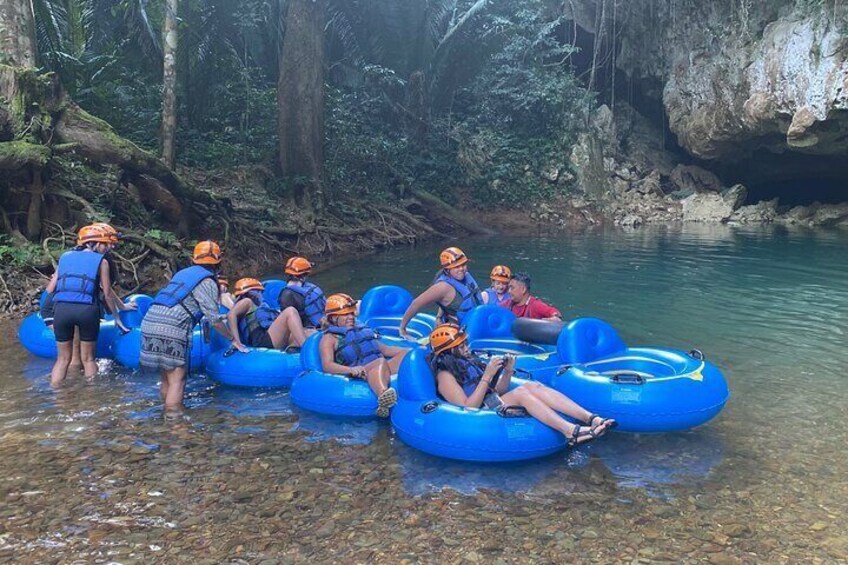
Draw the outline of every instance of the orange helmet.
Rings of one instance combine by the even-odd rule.
[[[296,256],[289,259],[286,264],[284,272],[288,275],[301,276],[310,273],[313,265],[305,257]]]
[[[88,243],[111,243],[111,237],[103,229],[95,225],[89,225],[79,229],[77,243],[79,245],[84,245]]]
[[[490,275],[490,279],[499,282],[508,283],[512,275],[511,269],[509,267],[502,265],[496,265],[491,271]]]
[[[330,295],[327,300],[325,308],[325,314],[329,316],[331,315],[336,316],[355,313],[356,309],[356,301],[349,295],[341,293]]]
[[[464,252],[459,247],[449,247],[441,252],[440,257],[441,268],[450,269],[461,266],[467,263],[468,259]]]
[[[91,224],[103,230],[110,238],[110,243],[114,244],[118,242],[121,236],[121,235],[114,227],[107,223],[101,223],[103,222]]]
[[[216,242],[209,240],[199,242],[195,247],[193,254],[193,263],[200,265],[218,265],[221,261],[221,250]]]
[[[235,284],[233,293],[235,297],[239,297],[252,290],[256,290],[260,291],[264,290],[264,285],[259,280],[252,278],[243,278],[238,280]]]
[[[446,351],[458,346],[467,341],[467,335],[461,327],[455,324],[448,323],[437,326],[429,335],[429,342],[434,354],[438,355]]]

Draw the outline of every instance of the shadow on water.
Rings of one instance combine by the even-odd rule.
[[[326,416],[302,410],[296,409],[298,420],[293,429],[308,433],[307,441],[313,442],[333,440],[343,445],[369,445],[375,440],[382,425],[386,425],[374,419],[356,419]]]
[[[721,439],[708,428],[702,428],[693,431],[661,434],[636,434],[614,433],[593,445],[595,453],[614,476],[619,486],[627,488],[646,488],[655,492],[663,486],[687,483],[695,483],[706,478],[723,461],[724,451]]]
[[[404,445],[399,441],[395,441],[396,452],[401,469],[404,489],[410,494],[414,496],[450,489],[463,494],[472,495],[483,489],[515,493],[526,493],[558,469],[582,467],[588,463],[589,456],[586,450],[576,450],[555,454],[540,460],[508,463],[479,463],[448,460],[429,455]]]

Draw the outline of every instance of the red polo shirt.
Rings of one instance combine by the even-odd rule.
[[[515,304],[509,299],[504,300],[500,305],[508,308],[519,318],[543,319],[561,315],[560,311],[535,297],[531,296],[526,304],[522,305]]]

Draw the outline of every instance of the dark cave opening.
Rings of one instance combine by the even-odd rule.
[[[844,156],[827,156],[804,154],[795,152],[775,153],[760,148],[741,161],[726,163],[713,163],[711,168],[728,185],[742,183],[748,190],[747,204],[770,200],[777,197],[781,207],[789,207],[815,203],[830,204],[845,202],[848,189],[848,159]]]
[[[820,155],[789,150],[778,153],[761,147],[766,144],[773,147],[785,144],[784,137],[750,140],[750,148],[717,160],[703,160],[692,157],[678,142],[676,135],[670,130],[663,102],[663,81],[658,78],[633,78],[622,69],[613,69],[612,50],[607,36],[600,47],[601,64],[595,73],[594,85],[599,103],[607,104],[616,112],[615,103],[624,102],[662,131],[662,148],[674,154],[684,164],[697,165],[716,174],[727,187],[742,183],[747,189],[746,205],[777,198],[782,209],[819,203],[834,204],[848,201],[848,155]],[[571,22],[559,29],[561,40],[579,48],[571,57],[575,73],[585,86],[589,87],[595,39],[594,34]]]

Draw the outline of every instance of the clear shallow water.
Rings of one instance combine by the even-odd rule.
[[[733,395],[723,414],[706,426],[686,433],[655,435],[614,434],[586,447],[537,462],[503,466],[468,465],[435,459],[401,445],[384,423],[339,421],[304,413],[291,405],[287,392],[240,391],[218,387],[202,376],[189,381],[189,419],[174,425],[161,422],[156,379],[103,364],[103,374],[90,384],[77,377],[59,391],[51,391],[46,376],[51,363],[29,357],[15,344],[12,324],[5,324],[0,369],[0,542],[0,559],[38,561],[179,561],[193,559],[263,561],[480,561],[629,562],[636,559],[699,562],[844,562],[848,557],[844,517],[848,508],[848,461],[845,456],[848,277],[848,233],[691,226],[680,228],[581,233],[545,238],[456,241],[472,258],[472,270],[482,283],[493,264],[503,262],[534,275],[536,293],[560,307],[566,316],[595,315],[612,323],[630,344],[700,348],[725,371]],[[433,275],[440,244],[400,249],[357,260],[315,276],[324,289],[360,295],[370,286],[385,281],[421,291]]]

